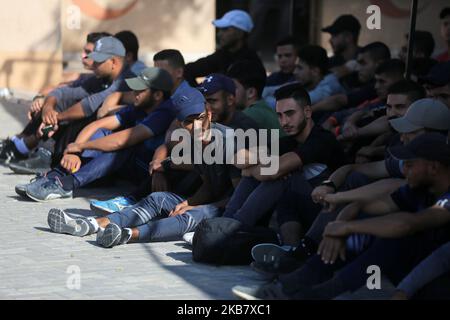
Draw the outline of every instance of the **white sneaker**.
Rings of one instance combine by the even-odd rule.
[[[190,233],[186,233],[183,235],[183,239],[184,241],[192,246],[193,244],[193,242],[194,232],[188,232]]]

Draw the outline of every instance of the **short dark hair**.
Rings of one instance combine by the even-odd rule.
[[[446,17],[450,15],[450,7],[447,7],[443,9],[440,13],[440,19],[442,20],[446,18]]]
[[[298,51],[298,44],[294,37],[291,36],[283,38],[276,43],[276,47],[291,45]]]
[[[411,80],[402,80],[390,86],[388,90],[388,94],[402,94],[407,95],[409,101],[412,103],[418,100],[423,99],[426,97],[426,92],[423,86],[422,86],[415,82]]]
[[[185,61],[180,51],[175,49],[167,49],[159,52],[154,55],[153,60],[154,61],[156,61],[167,60],[170,66],[174,68],[184,68],[185,64]]]
[[[255,88],[257,92],[259,98],[261,98],[266,82],[267,78],[266,71],[261,63],[255,61],[249,60],[242,60],[237,62],[230,66],[227,73],[228,77],[236,79],[240,83],[247,89],[250,88]]]
[[[94,44],[100,39],[104,37],[112,36],[110,35],[112,34],[105,32],[92,32],[94,33],[89,33],[87,36],[86,42],[89,43],[94,43]]]
[[[360,53],[368,53],[375,62],[383,61],[387,60],[391,58],[391,54],[390,50],[387,45],[381,42],[374,42],[367,45],[361,49]]]
[[[300,59],[311,67],[316,67],[320,69],[322,75],[326,75],[328,73],[329,63],[329,59],[326,50],[320,46],[314,45],[309,45],[302,47],[299,51],[298,55]]]
[[[435,41],[432,34],[430,32],[426,31],[415,31],[415,40],[414,49],[422,53],[428,58],[433,54],[435,47]],[[405,36],[408,38],[408,35]]]
[[[385,74],[389,76],[398,76],[402,77],[404,75],[406,66],[404,62],[399,59],[392,59],[385,61],[378,66],[375,71],[375,74],[378,75]]]
[[[292,83],[294,84],[289,84],[281,87],[275,91],[275,95],[276,101],[278,101],[291,98],[295,100],[298,105],[303,108],[307,106],[311,106],[311,99],[308,93],[302,86],[300,83]]]
[[[133,32],[126,30],[118,32],[114,35],[117,39],[121,41],[125,48],[126,52],[127,53],[131,53],[134,61],[138,61],[139,42],[137,37]]]

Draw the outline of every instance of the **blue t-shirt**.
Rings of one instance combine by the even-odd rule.
[[[175,117],[175,107],[170,98],[162,103],[149,113],[148,114],[142,110],[132,106],[129,106],[123,109],[116,113],[116,117],[122,127],[126,128],[130,128],[139,125],[144,125],[151,131],[154,136],[158,136],[164,134],[167,130]]]
[[[450,189],[440,197],[436,197],[425,189],[412,189],[408,184],[399,188],[398,190],[391,194],[391,198],[399,208],[400,210],[410,212],[418,212],[426,209],[435,205],[438,205],[450,211]]]

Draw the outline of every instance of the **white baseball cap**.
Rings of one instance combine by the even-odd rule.
[[[254,26],[252,19],[248,13],[242,10],[232,10],[228,12],[220,19],[215,20],[212,22],[215,27],[219,28],[223,28],[234,27],[239,29],[245,32],[250,33]]]

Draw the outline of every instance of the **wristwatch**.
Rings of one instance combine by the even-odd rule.
[[[322,186],[326,186],[330,187],[334,189],[334,192],[338,191],[337,190],[337,188],[335,184],[332,180],[327,180],[323,181],[320,185]]]

